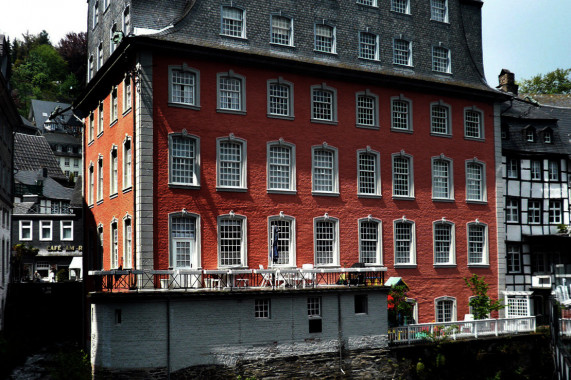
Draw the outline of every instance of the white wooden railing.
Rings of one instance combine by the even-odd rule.
[[[487,336],[496,336],[508,334],[513,334],[536,331],[536,320],[534,316],[529,317],[510,318],[500,319],[491,319],[468,321],[461,321],[438,323],[433,323],[417,324],[389,329],[389,341],[394,344],[406,344],[415,343],[423,341],[433,341],[447,339],[453,340],[467,338],[476,338]]]

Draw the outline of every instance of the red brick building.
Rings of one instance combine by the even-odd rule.
[[[499,95],[482,81],[480,1],[444,1],[445,18],[428,4],[385,10],[406,33],[392,37],[400,28],[392,25],[389,33],[370,31],[366,26],[369,14],[386,12],[381,5],[360,1],[342,5],[356,10],[313,9],[324,17],[308,21],[300,7],[287,17],[272,10],[248,8],[224,3],[210,10],[200,1],[164,30],[155,25],[156,34],[144,35],[133,8],[121,42],[107,58],[107,49],[90,40],[95,57],[103,54],[96,73],[92,65],[88,89],[74,107],[85,113],[85,199],[91,213],[86,244],[93,253],[89,265],[91,269],[153,269],[298,268],[311,263],[315,268],[350,267],[356,263],[386,267],[388,276],[402,277],[410,288],[409,296],[416,301],[418,322],[458,320],[469,313],[469,293],[462,279],[475,273],[486,278],[492,295],[498,295],[498,233],[496,223],[496,168],[500,164],[495,143],[500,128],[494,106]],[[272,259],[274,227],[279,228],[277,262]],[[291,24],[296,17],[296,44],[277,38],[294,38]],[[359,12],[355,26],[343,13]],[[246,11],[249,25],[246,37]],[[428,31],[415,24],[424,23]]]

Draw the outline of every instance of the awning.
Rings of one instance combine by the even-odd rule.
[[[408,286],[407,285],[401,277],[390,277],[385,283],[384,285],[390,287],[400,285],[404,285],[408,290]]]
[[[82,269],[82,257],[73,257],[71,262],[69,266],[69,269]]]

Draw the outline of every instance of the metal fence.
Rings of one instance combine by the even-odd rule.
[[[497,336],[502,335],[536,331],[536,320],[534,316],[528,317],[464,321],[418,324],[389,329],[389,341],[393,344],[407,344],[425,341],[433,341],[447,339],[477,338],[487,336]]]
[[[365,268],[326,268],[304,269],[298,268],[276,269],[232,269],[198,270],[126,270],[92,271],[87,272],[94,282],[95,291],[108,292],[142,291],[149,290],[178,290],[187,291],[210,290],[229,290],[255,288],[274,289],[280,289],[289,288],[293,289],[304,288],[311,288],[319,286],[368,286],[383,285],[386,268],[382,267],[367,267]]]

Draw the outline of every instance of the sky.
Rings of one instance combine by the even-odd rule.
[[[544,74],[559,68],[571,68],[571,0],[484,0],[482,15],[484,64],[486,77],[489,85],[495,87],[498,83],[497,77],[503,67],[516,74],[516,80],[527,79],[537,74]],[[18,38],[27,31],[34,35],[45,29],[54,45],[69,32],[85,31],[87,20],[87,0],[3,0],[0,15],[0,32],[9,36],[11,40]],[[429,0],[415,0],[419,2]]]

